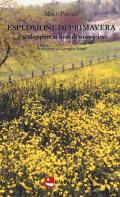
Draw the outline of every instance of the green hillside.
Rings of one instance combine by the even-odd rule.
[[[15,57],[10,56],[4,65],[1,67],[0,72],[0,80],[8,80],[8,75],[13,75],[13,78],[19,78],[21,73],[26,76],[31,75],[32,70],[33,71],[38,74],[42,69],[46,70],[51,69],[53,65],[57,67],[61,67],[63,65],[69,66],[70,63],[74,63],[75,65],[79,66],[81,60],[86,61],[92,59],[93,61],[98,59],[96,58],[101,57],[103,57],[108,55],[110,56],[114,54],[115,53],[120,56],[120,42],[108,42],[104,43],[98,43],[87,45],[89,44],[84,45],[70,46],[63,46],[63,50],[53,50],[47,49],[45,50],[39,49],[36,51],[37,57],[38,57],[36,62],[35,60],[30,58],[29,53],[27,57],[23,57],[23,60],[24,64],[19,64],[21,63],[14,58]],[[68,48],[72,48],[71,47],[75,49],[76,50],[68,50]],[[76,49],[79,48],[78,50]]]

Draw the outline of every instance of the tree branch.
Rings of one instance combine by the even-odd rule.
[[[2,66],[6,61],[9,55],[10,51],[10,49],[11,49],[9,44],[8,43],[7,48],[6,55],[5,56],[1,62],[0,63],[0,69]]]

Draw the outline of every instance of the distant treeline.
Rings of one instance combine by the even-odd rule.
[[[78,0],[74,2],[67,3],[63,3],[56,1],[53,0],[51,3],[47,3],[42,6],[37,6],[31,7],[33,6],[28,6],[29,9],[33,9],[34,11],[41,10],[41,12],[46,12],[44,11],[50,10],[52,12],[57,13],[62,10],[63,11],[71,12],[69,11],[71,11],[75,13],[79,12],[82,17],[87,20],[91,20],[94,17],[98,15],[115,14],[120,14],[120,0],[88,0]]]

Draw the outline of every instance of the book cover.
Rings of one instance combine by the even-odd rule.
[[[120,148],[119,144],[120,136],[120,4],[119,0],[43,0],[0,0],[0,197],[110,197],[115,197],[120,196],[119,179],[120,181]]]

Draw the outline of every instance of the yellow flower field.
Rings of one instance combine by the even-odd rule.
[[[110,63],[110,71],[107,64],[90,68],[86,68],[82,71],[73,71],[61,74],[55,74],[52,76],[47,76],[41,79],[39,78],[3,85],[0,91],[0,169],[0,196],[15,197],[74,197],[116,197],[120,195],[119,181],[120,179],[120,149],[119,145],[120,137],[120,85],[118,64],[112,60]],[[45,188],[44,179],[47,177],[54,177],[55,181],[54,187],[50,188]]]

